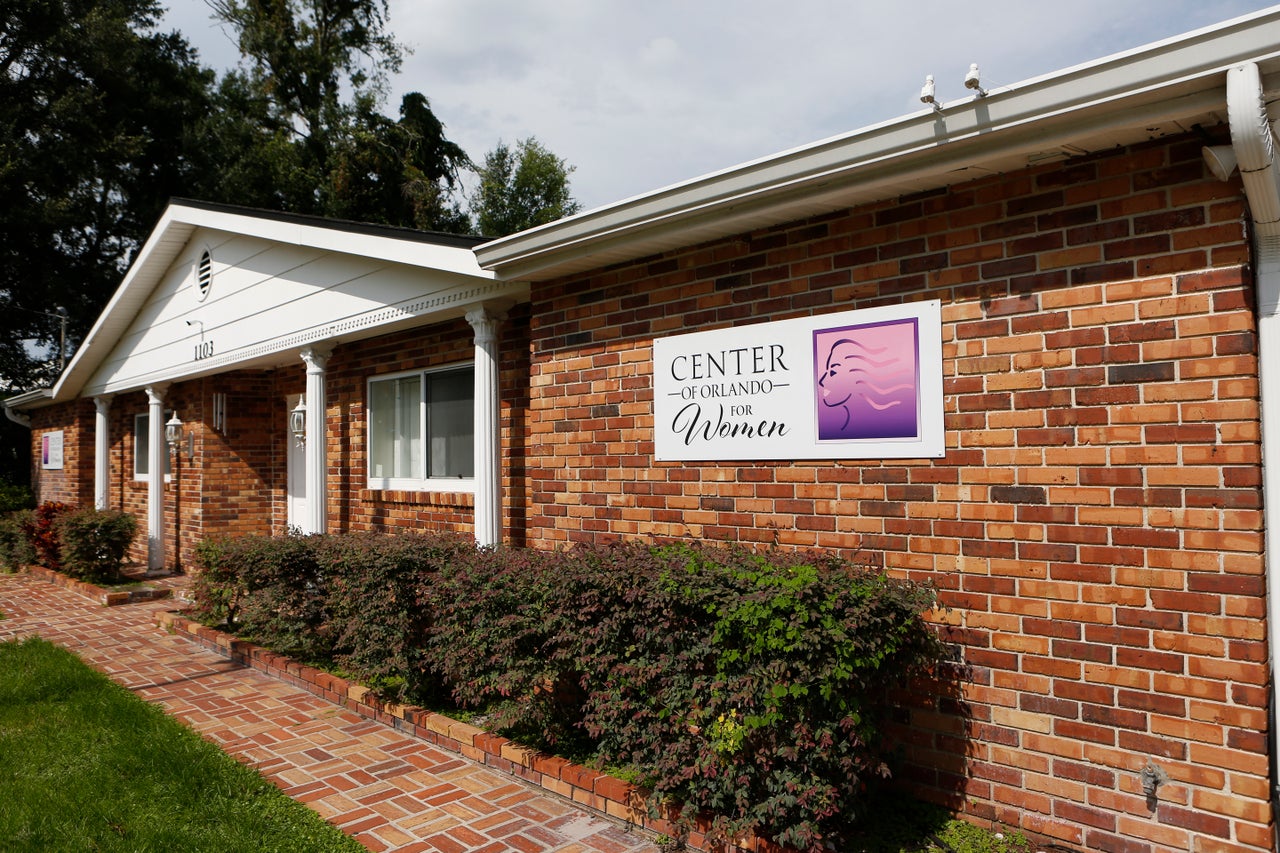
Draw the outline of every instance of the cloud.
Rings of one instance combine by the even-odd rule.
[[[423,91],[453,138],[478,161],[499,142],[534,136],[577,168],[572,178],[576,196],[590,208],[919,110],[918,92],[926,74],[935,74],[940,100],[967,98],[962,79],[971,62],[979,63],[988,88],[1011,84],[1266,7],[1264,0],[1220,0],[1212,5],[1181,0],[1078,0],[1070,4],[1033,0],[989,0],[977,5],[941,1],[755,0],[558,0],[553,4],[518,0],[390,0],[390,30],[413,50],[392,86],[391,110],[405,91]],[[180,27],[203,51],[210,29],[203,4],[185,0],[190,9],[169,19],[201,26],[201,36]]]

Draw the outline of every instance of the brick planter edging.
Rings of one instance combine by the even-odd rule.
[[[171,590],[166,588],[148,588],[129,590],[109,590],[99,586],[72,578],[62,573],[40,566],[30,565],[25,567],[26,572],[38,579],[67,589],[95,600],[104,606],[116,606],[168,598],[171,594]]]
[[[530,748],[477,727],[419,707],[386,702],[377,698],[369,688],[311,667],[189,619],[175,611],[157,613],[157,624],[232,660],[282,680],[354,712],[538,786],[593,811],[653,833],[675,837],[675,827],[669,819],[650,817],[645,806],[648,791],[602,772]],[[712,843],[706,837],[709,821],[701,818],[685,842],[693,849],[723,853],[789,853],[788,849],[756,836],[741,837],[734,844]]]

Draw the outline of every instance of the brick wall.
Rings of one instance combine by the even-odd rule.
[[[93,430],[95,414],[94,404],[89,400],[78,400],[34,410],[31,414],[31,484],[37,502],[55,501],[70,504],[93,503]],[[43,435],[59,430],[63,432],[63,467],[59,469],[46,469],[42,467],[41,449]]]
[[[1038,168],[697,246],[533,288],[533,299],[504,323],[501,367],[504,525],[509,542],[545,547],[612,537],[681,537],[832,549],[938,585],[949,611],[936,616],[962,661],[951,677],[900,699],[904,715],[896,732],[912,759],[900,777],[926,797],[1048,837],[1104,851],[1255,850],[1268,848],[1266,694],[1255,327],[1240,188],[1205,176],[1197,141],[1185,138]],[[656,336],[927,298],[942,299],[948,450],[944,459],[876,462],[658,463],[653,460],[651,350]],[[285,517],[286,397],[305,388],[301,362],[271,371],[243,371],[174,385],[167,397],[194,436],[194,459],[183,458],[165,494],[170,553],[189,565],[191,545],[206,533],[281,532]],[[364,408],[368,377],[472,359],[472,330],[462,319],[337,347],[328,365],[329,511],[332,531],[472,527],[471,496],[366,490]],[[64,472],[35,471],[41,498],[93,500],[93,405],[88,400],[33,412],[33,440],[54,426],[68,430]],[[119,395],[111,408],[112,504],[146,519],[146,483],[133,481],[133,416],[147,409],[144,394]],[[1142,794],[1139,774],[1150,761],[1171,777],[1150,803]],[[214,390],[228,393],[230,425],[222,434],[211,429],[210,402]]]
[[[1270,835],[1256,339],[1240,187],[1206,176],[1196,139],[1181,139],[1048,166],[779,227],[533,287],[528,540],[540,548],[613,537],[680,537],[833,549],[937,585],[950,611],[936,617],[963,660],[954,680],[903,702],[906,715],[897,732],[912,756],[905,778],[926,797],[1066,843],[1113,851],[1268,849]],[[947,453],[939,460],[696,464],[653,461],[651,347],[656,336],[927,298],[942,299]],[[1150,760],[1171,777],[1148,803],[1139,774]]]
[[[138,525],[138,534],[131,546],[128,557],[134,563],[146,565],[148,557],[148,480],[135,479],[135,424],[137,415],[148,413],[148,401],[144,392],[134,392],[113,397],[108,415],[111,458],[108,507],[135,515]],[[184,449],[163,486],[163,500],[168,562],[172,564],[177,560],[183,565],[189,565],[189,543],[198,536],[198,496],[201,483],[199,469],[187,456]],[[190,403],[191,390],[175,384],[166,395],[164,406],[166,417],[172,408],[190,429],[197,419]],[[94,475],[91,465],[84,475],[91,501]],[[94,437],[92,427],[85,435],[87,452],[92,454]]]
[[[327,366],[327,392],[329,411],[329,501],[330,529],[338,533],[396,529],[473,531],[474,501],[472,494],[368,490],[367,486],[365,415],[367,381],[372,377],[474,361],[474,332],[464,318],[394,334],[336,348]],[[528,406],[528,306],[517,306],[499,328],[503,356],[499,369],[501,446],[504,452],[502,475],[504,531],[507,541],[519,544],[523,538],[522,508],[524,499],[523,454]]]

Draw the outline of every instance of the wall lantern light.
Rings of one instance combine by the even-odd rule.
[[[183,422],[180,420],[175,412],[172,416],[165,424],[165,439],[171,450],[175,450],[182,439],[183,435]]]
[[[294,438],[300,443],[304,443],[306,435],[306,414],[305,397],[300,397],[298,403],[289,413],[289,429]]]

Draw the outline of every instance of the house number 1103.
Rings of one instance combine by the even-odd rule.
[[[204,359],[211,357],[214,353],[213,341],[204,341],[194,345],[194,360],[198,361]]]

